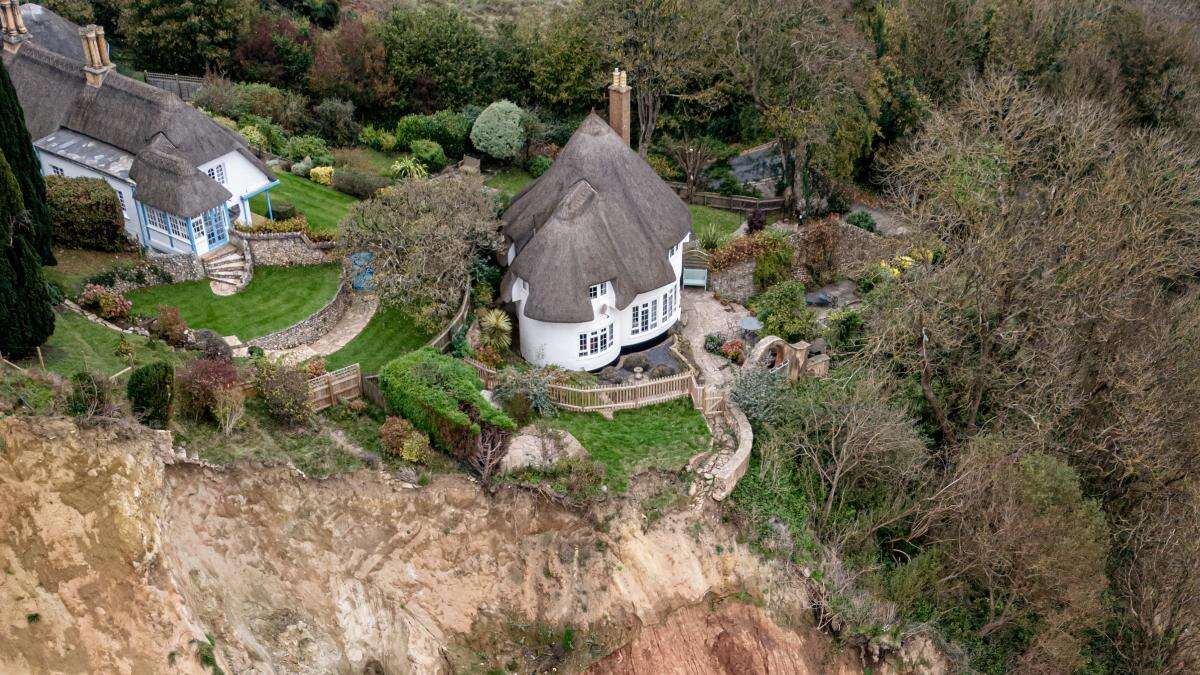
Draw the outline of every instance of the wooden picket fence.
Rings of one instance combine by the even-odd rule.
[[[707,206],[719,209],[742,212],[748,212],[755,209],[760,209],[769,213],[783,210],[784,202],[783,197],[761,198],[754,198],[738,196],[728,196],[712,192],[697,191],[689,194],[686,183],[668,182],[680,197],[693,204]]]
[[[342,401],[358,398],[363,395],[363,380],[359,364],[356,363],[308,380],[309,394],[308,402],[310,407],[314,412],[322,410],[337,404]]]
[[[551,399],[561,408],[577,412],[597,412],[633,409],[656,404],[680,398],[689,398],[695,407],[707,415],[723,409],[725,396],[711,388],[699,383],[691,372],[661,378],[644,380],[628,384],[597,385],[590,387],[578,387],[554,384],[549,385],[548,392]],[[488,389],[495,387],[497,371],[472,359],[464,359],[473,366]]]

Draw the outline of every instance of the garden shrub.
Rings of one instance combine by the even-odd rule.
[[[251,147],[262,150],[270,150],[266,137],[260,130],[252,126],[247,125],[240,128],[237,131]]]
[[[304,233],[311,241],[330,241],[336,239],[336,232],[322,231],[316,231],[312,230],[305,215],[300,214],[284,219],[277,218],[273,220],[261,220],[253,226],[238,228],[242,231],[253,233]]]
[[[861,346],[865,333],[865,323],[861,314],[853,309],[844,309],[832,313],[828,316],[826,335],[829,342],[834,348],[845,351],[857,350]]]
[[[876,231],[876,222],[869,212],[859,210],[850,214],[847,218],[847,222],[850,224],[872,233]]]
[[[429,435],[434,447],[460,458],[473,459],[480,453],[506,443],[508,436],[517,428],[514,421],[480,395],[483,384],[470,365],[426,347],[400,357],[386,364],[380,371],[381,389],[391,408],[409,420],[416,428]]]
[[[805,300],[805,285],[798,281],[792,280],[777,284],[751,300],[750,307],[764,326],[760,334],[777,336],[789,342],[800,340],[810,341],[817,337],[818,329],[814,313],[807,308]]]
[[[244,416],[246,394],[240,385],[216,390],[213,405],[211,412],[220,427],[223,434],[227,436],[231,434],[240,419]]]
[[[779,426],[794,417],[792,410],[796,397],[786,378],[780,373],[775,373],[763,368],[751,368],[735,371],[730,397],[732,402],[745,413],[750,421],[758,425],[766,425]]]
[[[403,117],[397,122],[395,133],[398,148],[402,150],[410,149],[412,141],[431,138],[435,136],[434,123],[431,116],[419,114],[411,114]]]
[[[431,172],[437,172],[443,169],[449,163],[441,145],[431,140],[421,139],[412,142],[410,146],[414,157],[419,161]]]
[[[416,464],[426,464],[432,456],[432,450],[428,437],[414,427],[410,421],[404,418],[390,415],[380,427],[379,432],[379,438],[384,451],[405,461]]]
[[[282,154],[288,158],[297,161],[311,161],[309,169],[313,166],[327,166],[333,163],[332,155],[324,139],[310,135],[299,135],[288,139]]]
[[[500,370],[497,374],[497,381],[493,388],[494,399],[502,405],[507,413],[520,424],[526,424],[535,414],[544,417],[555,416],[557,409],[549,394],[549,386],[553,379],[553,374],[544,369],[532,369],[522,370],[510,366]]]
[[[66,409],[69,414],[75,416],[81,416],[104,415],[110,413],[110,404],[112,397],[112,383],[105,375],[86,371],[81,371],[74,374],[70,380],[71,389],[66,401]]]
[[[232,349],[219,333],[209,329],[198,329],[192,332],[196,347],[204,353],[205,358],[226,361],[232,361]]]
[[[141,366],[132,372],[127,385],[127,396],[131,404],[133,413],[138,420],[147,426],[157,429],[165,429],[170,421],[173,406],[175,386],[174,369],[172,365],[162,360]]]
[[[294,175],[304,178],[308,178],[310,172],[314,165],[313,158],[305,156],[303,159],[292,164],[289,171]]]
[[[725,342],[720,349],[720,353],[731,361],[739,365],[743,363],[745,358],[745,343],[739,339],[734,339]]]
[[[725,336],[715,333],[710,333],[705,336],[704,345],[705,350],[711,353],[715,353],[719,352],[721,347],[726,341]]]
[[[510,160],[516,157],[524,145],[525,135],[522,110],[515,104],[506,100],[502,100],[493,103],[483,110],[473,125],[470,134],[471,141],[477,149],[496,159]]]
[[[756,207],[750,210],[746,215],[747,231],[752,234],[764,230],[766,223],[766,214],[764,210]]]
[[[612,384],[618,384],[624,382],[624,372],[622,369],[615,366],[607,366],[600,371],[597,378],[602,382]]]
[[[54,224],[53,232],[55,243],[63,247],[103,251],[123,251],[135,248],[124,229],[124,217],[117,194],[104,179],[46,176],[45,180],[46,188],[46,199]]]
[[[645,369],[649,364],[648,358],[643,353],[634,353],[626,356],[622,363],[623,367],[629,370],[632,370],[639,367]]]
[[[178,374],[179,398],[181,409],[188,411],[194,419],[200,420],[207,416],[217,419],[217,405],[222,390],[241,386],[238,370],[232,362],[205,358],[199,358],[186,365]]]
[[[484,312],[479,316],[480,336],[480,342],[484,346],[499,350],[507,349],[511,344],[512,323],[510,317],[503,309],[492,309]]]
[[[551,168],[552,162],[549,158],[543,155],[535,155],[529,159],[526,165],[526,169],[533,178],[538,178]]]
[[[158,306],[156,318],[152,321],[149,330],[151,335],[173,346],[183,346],[187,341],[187,327],[181,316],[178,308],[171,306]]]
[[[133,304],[114,289],[92,284],[86,284],[78,300],[80,307],[91,311],[103,318],[113,320],[122,320],[128,317]]]
[[[656,379],[672,376],[676,374],[675,369],[668,365],[664,364],[659,364],[652,368],[649,373],[649,378]]]
[[[380,129],[368,124],[363,127],[359,135],[359,142],[368,147],[385,152],[392,152],[397,146],[397,138],[394,133]]]
[[[331,186],[334,169],[332,166],[317,166],[310,170],[309,178],[316,183],[327,186]]]
[[[397,149],[410,149],[413,142],[424,139],[438,142],[448,157],[461,157],[466,148],[466,143],[472,124],[462,115],[450,110],[443,110],[430,115],[407,115],[398,122],[395,135]]]
[[[352,169],[341,169],[334,171],[332,179],[332,187],[340,192],[362,199],[369,199],[379,190],[391,184],[387,179],[374,174]]]
[[[649,153],[646,158],[647,162],[662,179],[666,181],[679,181],[685,178],[684,172],[678,166],[675,161],[665,155],[654,153]]]
[[[710,270],[717,271],[727,269],[738,263],[751,259],[755,259],[773,249],[784,246],[790,246],[785,238],[776,233],[763,231],[748,236],[740,237],[735,237],[725,242],[718,248],[712,251],[709,261]],[[703,233],[700,233],[703,247]]]
[[[769,239],[775,240],[769,245],[762,248],[755,256],[755,265],[753,273],[753,279],[756,289],[762,291],[786,279],[790,275],[792,258],[794,252],[791,246],[781,237],[766,235]]]
[[[307,423],[311,415],[311,411],[308,405],[308,379],[305,373],[297,368],[280,362],[272,361],[264,357],[256,359],[253,364],[253,382],[256,390],[266,406],[269,416],[277,422],[289,426],[297,426]]]
[[[845,213],[851,209],[851,201],[848,195],[843,190],[836,188],[832,188],[826,198],[827,207],[830,213]]]
[[[355,106],[351,102],[335,98],[325,98],[313,110],[315,122],[319,129],[322,136],[336,145],[350,145],[358,138],[361,128],[354,119]]]
[[[729,237],[718,228],[714,226],[707,226],[696,229],[696,237],[699,244],[702,249],[710,252],[715,251],[725,245]]]
[[[173,280],[170,274],[157,265],[149,263],[134,264],[130,263],[120,263],[110,268],[92,275],[83,281],[84,285],[92,284],[107,287],[115,287],[120,280],[139,287],[156,282],[161,283],[171,283]]]
[[[245,114],[239,120],[239,125],[242,133],[246,140],[256,147],[278,154],[283,154],[288,141],[288,135],[284,129],[267,118],[251,114]],[[248,133],[255,135],[260,141],[259,145],[252,142]]]

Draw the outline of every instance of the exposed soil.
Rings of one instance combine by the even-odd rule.
[[[177,461],[168,434],[137,428],[78,429],[66,420],[6,418],[0,426],[0,672],[205,672],[200,659],[211,634],[215,659],[229,673],[406,673],[483,672],[495,668],[580,670],[594,663],[599,673],[857,672],[852,658],[834,653],[828,639],[794,618],[784,628],[777,617],[802,617],[805,595],[740,545],[711,513],[677,510],[644,527],[635,489],[627,500],[586,516],[560,509],[515,489],[491,497],[465,476],[442,476],[419,490],[371,470],[321,481],[304,478],[290,468],[243,465],[222,469]],[[738,595],[764,605],[713,601]]]

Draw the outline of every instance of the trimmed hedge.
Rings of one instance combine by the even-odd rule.
[[[471,141],[476,148],[494,158],[504,160],[511,160],[519,154],[525,142],[524,113],[516,104],[506,100],[500,100],[489,105],[477,118],[470,133]]]
[[[395,134],[395,147],[399,149],[411,148],[412,142],[420,140],[431,140],[437,142],[449,157],[461,157],[465,150],[472,123],[461,114],[450,110],[443,110],[430,115],[406,115],[398,122]]]
[[[440,171],[447,165],[448,161],[447,157],[441,145],[434,141],[425,139],[422,139],[411,142],[410,146],[414,157],[419,161],[432,173]]]
[[[131,250],[135,247],[124,231],[124,218],[117,194],[105,180],[96,178],[72,178],[49,176],[45,178],[47,192],[47,200],[54,226],[53,233],[55,241],[59,246],[100,251],[120,251]]]
[[[141,366],[132,372],[127,387],[127,395],[130,401],[134,415],[144,424],[152,428],[165,429],[172,415],[174,396],[174,367],[167,362],[159,361]]]
[[[340,169],[333,172],[332,187],[340,192],[362,199],[369,199],[380,189],[391,184],[389,180],[374,174],[353,169]]]
[[[400,357],[386,364],[380,371],[380,387],[391,408],[411,422],[419,430],[427,434],[435,447],[456,457],[470,459],[478,449],[481,434],[486,430],[510,433],[516,430],[516,422],[481,396],[483,385],[472,367],[464,362],[426,347]]]

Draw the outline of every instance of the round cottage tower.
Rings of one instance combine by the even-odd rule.
[[[623,348],[654,340],[669,330],[679,318],[683,244],[691,237],[691,213],[679,197],[610,126],[593,113],[581,124],[550,169],[515,198],[503,219],[503,232],[508,243],[507,270],[501,293],[516,314],[523,358],[536,365],[554,365],[573,370],[598,370],[616,360]]]

